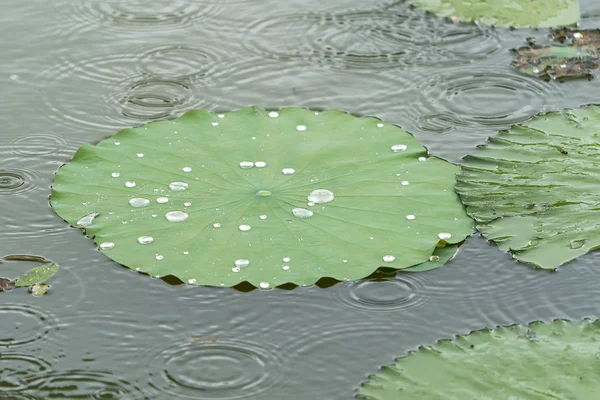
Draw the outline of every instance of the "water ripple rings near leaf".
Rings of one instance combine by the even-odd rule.
[[[318,13],[294,14],[259,20],[249,26],[249,50],[262,56],[285,60],[305,60],[321,65],[345,69],[397,68],[413,65],[466,63],[473,60],[487,57],[500,49],[499,40],[495,32],[491,29],[474,25],[454,25],[449,22],[413,9],[404,4],[397,10],[375,10],[334,14]]]
[[[424,278],[425,274],[403,274],[393,279],[387,279],[367,280],[348,283],[343,285],[339,285],[334,289],[336,296],[336,300],[349,307],[370,312],[379,312],[396,311],[416,308],[426,303],[428,299],[423,292]]]
[[[192,285],[233,286],[246,281],[259,288],[268,289],[289,282],[309,286],[324,276],[343,281],[364,278],[381,266],[397,269],[408,268],[427,261],[439,242],[459,243],[473,231],[473,226],[452,189],[458,167],[431,156],[411,135],[400,128],[373,118],[358,118],[337,110],[318,112],[300,108],[287,108],[271,111],[251,107],[232,112],[218,114],[194,109],[177,120],[159,122],[124,130],[94,146],[83,145],[70,163],[62,167],[56,176],[51,201],[54,210],[73,226],[85,215],[100,213],[85,229],[107,256],[128,267],[158,277],[173,275]],[[334,201],[312,204],[308,198],[314,190],[333,191]]]
[[[38,307],[27,304],[19,304],[5,303],[0,305],[0,315],[11,323],[3,324],[0,328],[0,348],[9,348],[13,349],[19,346],[27,345],[40,340],[47,340],[46,336],[56,329],[57,321],[51,313]]]
[[[195,337],[187,337],[179,343],[162,350],[148,362],[151,373],[150,385],[161,392],[166,393],[173,398],[206,399],[236,399],[252,397],[265,392],[283,377],[283,354],[266,346],[241,340]]]
[[[579,0],[511,0],[499,2],[480,1],[472,2],[465,2],[461,0],[410,0],[407,2],[440,16],[451,18],[458,23],[466,23],[475,21],[484,25],[515,27],[552,27],[572,25],[580,20]]]
[[[46,373],[36,375],[31,377],[29,387],[34,393],[42,395],[43,398],[86,399],[147,399],[152,397],[135,384],[128,382],[116,374],[106,371],[85,369],[87,370],[76,370],[50,371]]]
[[[504,251],[510,251],[517,260],[547,269],[554,269],[598,247],[600,243],[596,220],[598,206],[597,179],[600,169],[596,161],[600,141],[598,137],[600,126],[600,106],[588,106],[583,108],[538,116],[527,122],[502,132],[473,154],[466,157],[457,181],[456,189],[467,208],[468,213],[479,222],[478,228],[487,239],[493,241]]]
[[[126,87],[123,92],[115,101],[120,106],[119,109],[122,116],[135,121],[143,121],[173,118],[176,114],[178,110],[184,109],[192,96],[191,89],[186,84],[177,80],[157,79],[149,79],[145,78],[132,83],[128,81]]]
[[[419,97],[412,101],[407,112],[416,120],[416,124],[428,131],[443,133],[450,130],[456,129],[456,125],[462,126],[506,128],[513,124],[521,122],[544,110],[548,103],[548,98],[557,99],[561,95],[556,85],[549,85],[537,79],[514,72],[509,72],[491,67],[487,69],[477,70],[470,68],[460,67],[448,69],[438,74],[427,76],[418,82],[415,87]],[[519,102],[515,97],[515,93],[519,93]]]
[[[38,156],[52,154],[54,155],[62,153],[64,148],[67,147],[67,141],[63,138],[49,134],[41,133],[40,134],[36,134],[21,136],[14,139],[10,142],[9,148],[11,152],[25,157]]]
[[[598,342],[600,338],[600,322],[586,320],[580,323],[557,320],[551,323],[535,322],[526,326],[516,325],[478,331],[450,340],[439,341],[435,346],[425,346],[396,361],[394,365],[384,367],[358,389],[357,398],[372,400],[397,400],[400,392],[406,399],[427,399],[442,398],[450,400],[460,400],[490,398],[534,398],[595,399],[597,395]],[[559,376],[561,380],[548,379],[548,376]]]

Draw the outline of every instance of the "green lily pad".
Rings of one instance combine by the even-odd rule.
[[[324,277],[353,281],[369,275],[380,266],[403,269],[428,261],[442,237],[450,243],[462,242],[473,230],[473,221],[469,219],[452,188],[459,167],[429,155],[413,136],[398,127],[370,117],[358,118],[337,110],[316,112],[301,108],[288,108],[269,112],[255,106],[222,114],[194,110],[173,121],[154,122],[142,127],[126,129],[94,146],[84,144],[71,162],[60,169],[54,182],[51,203],[57,213],[72,225],[84,228],[88,237],[94,237],[102,252],[121,264],[157,277],[173,275],[190,284],[233,286],[245,281],[264,289],[287,283],[309,285]]]
[[[541,78],[545,80],[588,77],[592,76],[593,71],[600,67],[600,58],[598,54],[598,48],[600,48],[600,30],[581,30],[562,29],[551,31],[550,40],[559,43],[554,45],[544,46],[537,45],[525,46],[515,50],[516,57],[511,66],[523,73]]]
[[[451,18],[455,21],[468,22],[477,22],[483,25],[514,27],[556,27],[576,24],[580,20],[579,0],[509,0],[501,1],[479,0],[474,1],[454,0],[410,0],[412,4],[440,16]]]
[[[490,330],[482,330],[451,340],[440,341],[434,347],[423,347],[403,358],[398,359],[394,365],[384,367],[380,373],[372,377],[358,389],[358,398],[372,400],[425,399],[467,400],[492,399],[596,399],[598,395],[598,359],[600,335],[600,322],[586,320],[578,324],[559,320],[549,324],[535,322],[527,326],[518,325]]]
[[[600,233],[597,228],[600,200],[597,195],[600,166],[597,160],[600,147],[600,109],[597,105],[538,116],[493,138],[474,155],[465,157],[463,166],[457,178],[456,190],[467,208],[467,212],[479,223],[478,228],[487,239],[496,242],[503,251],[511,251],[516,259],[546,269],[553,269],[600,246]]]
[[[16,287],[30,286],[45,282],[45,281],[51,277],[57,272],[59,268],[58,264],[52,263],[53,264],[48,264],[38,267],[32,268],[16,279],[15,284]]]

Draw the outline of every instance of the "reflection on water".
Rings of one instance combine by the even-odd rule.
[[[520,46],[526,36],[543,37],[546,31],[496,29],[474,25],[456,25],[408,6],[406,1],[305,0],[277,1],[141,1],[59,0],[54,2],[6,0],[0,17],[0,84],[4,90],[0,100],[0,256],[7,254],[39,254],[62,265],[49,294],[38,299],[19,289],[0,294],[0,399],[87,398],[105,399],[226,398],[348,399],[366,376],[417,346],[489,326],[562,318],[598,317],[597,254],[591,253],[553,273],[518,264],[477,235],[469,239],[448,266],[421,274],[399,273],[390,277],[318,287],[249,292],[184,285],[172,286],[158,279],[144,279],[106,259],[90,241],[55,215],[47,204],[51,182],[58,167],[69,160],[82,143],[95,143],[122,128],[177,116],[191,108],[225,111],[254,104],[273,110],[290,104],[318,109],[337,108],[359,115],[373,115],[409,130],[435,154],[456,162],[497,130],[525,120],[539,112],[597,101],[600,80],[544,83],[510,70],[511,48]],[[583,28],[598,28],[600,14],[597,1],[582,1]]]

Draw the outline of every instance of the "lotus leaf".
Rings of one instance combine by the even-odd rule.
[[[515,50],[516,57],[511,66],[524,73],[547,80],[552,79],[579,78],[592,76],[592,71],[600,68],[600,59],[598,52],[600,45],[600,30],[582,30],[560,29],[551,31],[550,40],[560,43],[544,46],[532,44]]]
[[[473,332],[468,335],[438,342],[434,347],[423,347],[403,358],[398,359],[394,365],[384,367],[380,373],[372,377],[358,389],[358,398],[374,400],[422,399],[472,400],[489,399],[563,399],[591,400],[598,398],[598,343],[600,339],[600,321],[576,323],[558,320],[548,324],[536,322],[526,326],[514,326]]]
[[[597,228],[599,223],[597,214],[600,204],[598,193],[598,177],[600,173],[598,154],[600,147],[600,109],[597,105],[538,116],[493,138],[474,155],[465,157],[463,166],[457,178],[456,189],[471,216],[479,223],[478,228],[487,239],[496,242],[503,251],[511,251],[516,259],[546,269],[553,269],[600,246],[600,232]]]
[[[453,21],[471,22],[475,21],[484,25],[515,27],[555,27],[576,24],[580,20],[579,0],[513,0],[501,1],[479,0],[472,1],[456,0],[410,0],[412,4],[443,17],[452,17]]]
[[[48,264],[38,267],[32,268],[16,279],[15,286],[19,287],[35,285],[44,282],[51,277],[57,272],[59,268],[58,264],[52,263],[53,264]]]
[[[246,281],[257,287],[268,288],[287,283],[309,286],[324,276],[346,281],[364,278],[381,266],[404,269],[427,261],[439,243],[459,243],[473,231],[473,222],[466,214],[453,188],[459,167],[429,155],[413,136],[398,127],[370,117],[355,117],[337,110],[318,112],[293,107],[269,112],[256,106],[226,113],[192,110],[175,120],[154,122],[145,126],[123,130],[94,146],[83,145],[71,162],[60,169],[55,178],[51,203],[57,213],[72,225],[82,227],[106,255],[125,266],[158,277],[173,275],[190,284],[232,286]]]

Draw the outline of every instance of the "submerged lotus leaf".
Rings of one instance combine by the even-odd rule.
[[[594,71],[600,67],[600,59],[598,52],[600,45],[600,30],[575,30],[565,28],[551,31],[550,40],[557,43],[545,46],[534,45],[522,47],[516,50],[516,58],[512,61],[512,66],[521,72],[547,80],[552,79],[558,79],[590,77]]]
[[[268,112],[255,106],[223,114],[194,110],[175,120],[155,122],[142,127],[126,129],[94,146],[84,144],[71,162],[60,169],[55,178],[51,203],[57,213],[72,225],[83,227],[107,256],[128,267],[156,276],[173,275],[190,284],[232,286],[245,281],[264,289],[290,282],[300,285],[312,284],[324,276],[346,281],[364,278],[381,266],[403,269],[428,261],[442,237],[449,243],[461,243],[473,230],[473,222],[466,214],[453,188],[458,167],[435,157],[428,157],[427,151],[414,137],[398,127],[373,118],[358,118],[337,110],[315,112],[301,108],[289,108]]]
[[[485,25],[515,27],[555,27],[576,24],[580,20],[579,0],[505,0],[501,1],[479,0],[472,1],[458,0],[409,0],[412,4],[443,17],[452,17],[454,21],[471,22],[477,22]]]
[[[18,287],[29,286],[45,282],[48,279],[54,275],[59,269],[59,265],[54,263],[50,263],[39,267],[32,268],[16,279],[15,284]]]
[[[375,400],[419,399],[473,400],[486,399],[571,399],[590,400],[598,398],[598,361],[600,334],[600,321],[575,323],[560,320],[548,324],[536,322],[526,326],[517,325],[489,330],[476,331],[466,336],[460,336],[453,340],[440,341],[434,347],[423,347],[403,358],[398,359],[394,365],[385,367],[359,388],[358,397],[362,399]]]
[[[465,157],[463,166],[457,178],[456,189],[471,216],[479,222],[478,228],[487,239],[496,242],[501,249],[512,252],[515,259],[547,269],[553,269],[600,246],[599,216],[600,198],[598,191],[600,136],[600,106],[589,106],[583,108],[538,116],[493,138],[474,155]]]

